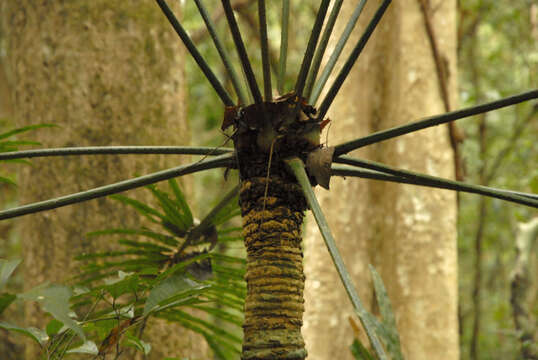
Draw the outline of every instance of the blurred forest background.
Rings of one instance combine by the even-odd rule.
[[[515,241],[518,222],[526,223],[538,215],[532,209],[493,199],[488,199],[475,195],[460,194],[458,200],[459,323],[460,327],[460,350],[462,359],[517,359],[520,352],[510,301],[511,277],[516,257]],[[490,0],[458,1],[458,86],[459,104],[452,108],[459,108],[485,102],[532,88],[538,84],[538,4],[531,0],[518,0],[501,2]],[[538,104],[527,103],[458,122],[465,135],[461,145],[462,175],[465,182],[534,193],[538,192]],[[209,86],[192,59],[185,60],[187,117],[191,132],[191,143],[206,146],[231,146],[222,135],[220,129],[223,111],[220,101]],[[315,0],[292,1],[292,29],[289,44],[288,69],[299,69],[303,50],[318,6]],[[214,70],[224,80],[227,75],[192,1],[185,1],[182,12],[184,24],[201,52],[215,66]],[[193,176],[194,200],[198,212],[203,213],[209,210],[217,197],[232,182],[223,180],[222,173],[212,172]],[[261,70],[255,0],[238,0],[234,6],[249,46],[251,59],[260,74]],[[13,106],[10,100],[10,74],[3,62],[7,55],[3,36],[0,32],[0,133],[13,127]],[[21,251],[21,239],[12,221],[1,221],[0,226],[0,258],[19,258]],[[272,66],[277,66],[280,34],[280,1],[268,1],[269,37],[273,58]],[[18,204],[16,187],[0,183],[0,208],[9,208]],[[538,315],[538,278],[535,271],[530,300],[532,314]],[[224,14],[217,9],[211,16],[218,22],[219,31],[225,32]],[[2,164],[0,176],[16,173],[17,164],[6,166]],[[293,87],[294,71],[288,71],[288,88]],[[22,287],[22,275],[18,274],[14,286]],[[39,132],[35,132],[35,140],[40,141]],[[333,119],[333,126],[338,126],[338,119]],[[0,343],[5,335],[0,329]],[[170,37],[169,41],[180,41]]]

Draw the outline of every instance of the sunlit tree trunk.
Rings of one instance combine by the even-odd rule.
[[[18,126],[50,122],[61,127],[40,131],[38,139],[47,147],[101,145],[142,145],[185,144],[190,140],[185,117],[184,81],[181,46],[157,7],[152,2],[96,1],[41,2],[24,0],[2,2],[3,25],[6,38],[9,76],[12,81],[12,101]],[[138,216],[109,199],[98,199],[87,203],[25,217],[20,221],[20,236],[23,246],[25,289],[46,282],[61,282],[76,274],[78,265],[72,258],[79,253],[106,248],[106,244],[90,241],[85,235],[88,231],[114,227],[137,226]],[[24,168],[20,175],[20,202],[27,203],[80,191],[177,164],[178,158],[120,156],[86,156],[32,160],[33,166]],[[152,344],[151,360],[172,357],[206,358],[208,354],[204,340],[181,327],[151,321],[143,338]],[[36,306],[27,306],[27,325],[43,327],[43,317]],[[37,359],[35,349],[29,348],[26,353],[27,359]],[[140,200],[146,195],[141,191],[135,194]]]
[[[442,190],[433,190],[405,185],[353,179],[333,179],[330,192],[318,190],[338,244],[362,297],[372,308],[372,291],[367,265],[371,262],[381,274],[394,308],[406,359],[458,359],[456,211],[455,193]],[[329,114],[333,122],[329,134],[329,145],[445,111],[438,76],[425,26],[424,17],[417,0],[394,2],[370,41]],[[306,307],[304,333],[308,351],[318,359],[352,359],[349,349],[354,334],[347,318],[355,316],[313,221],[309,221],[305,241]],[[453,155],[446,126],[439,126],[356,151],[352,155],[371,159],[406,169],[448,178],[453,177]],[[456,104],[456,22],[455,1],[431,1],[436,39],[443,61],[448,64],[448,93],[452,104]],[[362,28],[377,5],[370,2],[361,18]],[[355,3],[345,2],[341,13],[350,14]]]
[[[0,133],[8,131],[13,128],[12,109],[10,98],[9,85],[5,71],[2,57],[0,57]],[[3,221],[0,225],[0,258],[11,258],[16,256],[16,252],[17,246],[11,241],[13,232],[13,221]],[[8,359],[13,358],[20,352],[20,345],[17,341],[17,337],[5,330],[3,328],[0,332],[0,353]],[[10,184],[0,182],[0,209],[8,208],[12,205],[16,195],[16,187]],[[1,314],[4,321],[15,322],[19,319],[19,312],[15,311],[6,311]],[[0,172],[0,176],[4,176],[14,171],[13,167],[7,166],[9,164],[3,163]],[[2,51],[2,34],[0,31],[0,51]],[[17,290],[12,288],[9,290]]]

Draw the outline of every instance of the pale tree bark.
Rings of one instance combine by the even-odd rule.
[[[10,100],[9,86],[3,64],[2,56],[0,54],[0,133],[8,131],[12,129],[12,115],[13,111]],[[13,226],[13,221],[4,221],[0,223],[0,258],[10,258],[14,256],[16,245],[12,242]],[[17,342],[17,337],[3,329],[0,332],[0,353],[8,359],[15,358],[16,354],[21,351],[21,346]],[[16,187],[10,184],[0,182],[0,209],[4,209],[12,206],[16,197]],[[6,315],[7,311],[1,315],[4,321],[17,322],[20,317],[20,312],[13,311]],[[2,162],[0,169],[0,176],[8,175],[14,172],[14,167]],[[0,53],[2,50],[1,46],[2,42],[2,34],[0,30]],[[11,288],[10,291],[18,290]]]
[[[372,307],[373,295],[367,265],[371,262],[381,274],[394,307],[404,354],[407,359],[458,359],[456,209],[456,196],[453,192],[387,183],[353,179],[332,179],[330,193],[322,190],[318,192],[341,251],[363,299]],[[418,0],[394,1],[377,29],[342,90],[329,115],[333,122],[329,135],[329,145],[445,111],[432,52]],[[308,351],[312,359],[351,359],[349,347],[354,337],[347,318],[354,314],[313,221],[309,221],[305,245],[306,302],[305,324],[303,330]],[[453,154],[446,125],[419,132],[356,151],[352,155],[371,159],[406,169],[448,178],[454,177]],[[456,1],[431,1],[437,45],[448,65],[448,93],[452,104],[456,104]],[[362,29],[377,5],[371,3],[361,17]],[[346,21],[355,4],[345,1],[341,18]]]
[[[151,2],[97,1],[39,2],[27,0],[2,2],[2,10],[7,49],[7,60],[16,120],[19,126],[41,123],[53,123],[62,127],[39,132],[39,140],[47,147],[102,145],[156,145],[188,143],[189,135],[186,121],[182,48],[156,5]],[[114,227],[138,226],[138,218],[134,212],[109,199],[102,199],[26,217],[20,221],[20,236],[23,242],[25,289],[44,282],[61,282],[76,273],[78,265],[73,255],[107,247],[106,243],[89,240],[85,235],[88,231]],[[175,165],[184,160],[173,157],[86,156],[80,157],[32,160],[33,166],[24,168],[20,175],[20,202],[27,203],[83,190]],[[180,327],[151,321],[144,339],[152,344],[151,360],[166,357],[207,357],[207,347],[201,338]],[[35,305],[26,308],[27,326],[43,326],[43,318]],[[27,360],[36,358],[35,349],[27,348]],[[129,195],[148,200],[143,190]]]

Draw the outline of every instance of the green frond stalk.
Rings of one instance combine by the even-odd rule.
[[[317,101],[335,65],[355,26],[367,0],[361,0],[357,5],[336,45],[334,50],[326,64],[318,81],[315,82],[312,94],[309,98],[309,103],[314,105]]]
[[[309,99],[316,79],[318,74],[323,57],[339,13],[343,3],[343,0],[337,0],[333,6],[332,10],[327,21],[322,37],[319,44],[316,49],[312,64],[306,81],[306,87],[304,93],[304,98]]]
[[[290,4],[289,0],[282,0],[281,34],[280,53],[279,58],[279,70],[277,80],[277,89],[282,96],[284,93],[284,84],[286,72],[287,55],[288,45],[289,21],[290,8]]]
[[[239,190],[239,186],[236,186],[226,194],[222,199],[204,218],[201,222],[188,233],[187,239],[195,239],[199,237],[207,231],[213,224],[214,220],[221,211],[238,195]]]
[[[319,117],[324,118],[338,92],[349,74],[352,68],[365,46],[373,32],[377,26],[391,2],[391,0],[384,0],[382,4],[381,4],[359,40],[352,51],[328,92],[321,104],[319,110]]]
[[[309,40],[303,59],[301,67],[298,75],[295,87],[295,92],[299,98],[302,96],[306,81],[306,80],[312,61],[317,44],[328,8],[330,0],[322,0],[319,8],[317,14],[315,22],[312,28],[311,34]]]
[[[429,186],[473,193],[500,199],[537,208],[538,208],[538,200],[537,196],[530,194],[516,193],[508,191],[491,188],[485,186],[468,184],[456,181],[436,177],[428,175],[421,174],[406,170],[396,169],[376,162],[354,158],[347,156],[341,156],[333,160],[337,163],[341,163],[370,169],[384,173],[387,173],[404,179],[408,179],[419,185]]]
[[[218,35],[216,29],[215,25],[213,22],[201,0],[195,0],[195,2],[203,19],[205,23],[209,33],[222,60],[226,70],[229,76],[233,86],[239,99],[240,104],[246,105],[248,103],[248,99],[244,92],[242,87],[240,83],[240,79],[235,71],[230,57]]]
[[[222,3],[227,20],[237,52],[241,62],[244,73],[246,77],[249,88],[256,104],[261,104],[263,101],[250,61],[248,57],[237,22],[233,13],[233,9],[230,3],[230,0],[222,0]]]
[[[371,344],[374,349],[379,360],[383,360],[388,359],[386,355],[375,331],[375,326],[372,321],[370,315],[362,303],[357,293],[352,281],[337,247],[329,226],[324,216],[313,190],[305,170],[304,163],[298,158],[289,158],[286,163],[297,179],[306,198],[307,203],[311,209],[337,271],[352,304],[366,332]]]
[[[361,168],[343,165],[333,164],[331,167],[331,176],[350,177],[357,177],[361,178],[386,181],[407,184],[429,187],[433,188],[454,190],[462,192],[472,193],[476,193],[476,191],[469,190],[466,186],[456,185],[452,185],[448,183],[435,182],[431,182],[426,179],[419,179],[418,175],[413,178],[391,175],[387,173]],[[501,194],[513,195],[534,200],[538,200],[538,194],[531,194],[517,191],[501,189],[490,187],[483,187]]]
[[[437,115],[430,117],[404,125],[377,132],[367,136],[338,145],[335,148],[334,158],[364,146],[372,144],[434,126],[447,123],[464,118],[524,102],[530,100],[538,98],[538,90],[534,89],[526,92],[479,105]]]
[[[196,48],[189,36],[171,10],[168,6],[165,0],[156,0],[159,6],[178,35],[181,39],[196,62],[223,102],[227,106],[234,106],[234,103],[227,91],[222,85],[205,60]]]
[[[94,199],[140,187],[176,177],[200,171],[216,168],[230,166],[233,162],[233,156],[229,154],[225,154],[208,160],[203,160],[190,164],[180,166],[131,179],[81,192],[52,199],[5,210],[0,212],[0,220],[17,217],[24,215],[53,209]]]
[[[93,155],[115,155],[144,154],[148,155],[152,154],[185,155],[220,155],[233,152],[233,149],[224,148],[202,147],[180,146],[95,146],[93,147],[76,147],[54,148],[16,151],[0,153],[0,160],[6,160],[41,157],[68,156]]]
[[[263,73],[264,89],[265,101],[272,101],[271,71],[270,70],[269,46],[268,42],[267,27],[266,11],[265,0],[258,0],[258,9],[260,33],[261,45],[261,50]]]

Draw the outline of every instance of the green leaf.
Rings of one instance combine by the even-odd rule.
[[[186,267],[191,264],[195,262],[197,262],[210,257],[209,253],[203,253],[201,254],[175,264],[160,274],[159,275],[157,279],[158,281],[162,281],[172,275],[177,273],[184,272]]]
[[[132,240],[122,239],[117,242],[120,244],[130,247],[145,249],[151,251],[159,253],[162,252],[168,252],[172,250],[169,248],[164,247],[148,242],[140,242]]]
[[[0,327],[6,330],[11,331],[17,332],[29,337],[35,341],[41,346],[42,346],[49,340],[49,336],[43,331],[39,329],[32,327],[25,328],[14,325],[4,322],[0,321]]]
[[[207,313],[220,320],[226,321],[233,324],[238,326],[242,326],[244,321],[244,317],[232,314],[223,309],[210,307],[206,306],[196,305],[191,305],[190,307],[203,311]]]
[[[0,183],[4,183],[9,184],[15,186],[17,186],[17,184],[12,180],[6,177],[4,177],[0,176]]]
[[[157,199],[161,207],[165,213],[168,221],[163,220],[163,224],[166,222],[170,222],[178,227],[181,233],[186,232],[188,228],[193,224],[189,222],[188,217],[184,213],[179,211],[179,205],[173,202],[169,197],[167,193],[161,191],[154,186],[149,186],[149,188]]]
[[[20,259],[10,260],[0,259],[0,290],[5,286],[8,280],[8,279],[16,268],[20,263],[21,261]]]
[[[201,325],[205,328],[210,330],[213,334],[224,338],[231,341],[235,342],[239,344],[242,342],[242,339],[231,332],[200,318],[196,317],[178,309],[174,309],[169,311],[169,313],[173,313],[176,319],[180,318],[195,324]]]
[[[141,255],[147,253],[143,250],[129,249],[131,250],[123,251],[109,251],[92,253],[82,254],[75,257],[75,260],[87,260],[101,258],[108,258],[121,256],[128,255]]]
[[[138,275],[133,275],[126,273],[122,271],[118,271],[118,278],[107,281],[105,288],[114,299],[118,298],[122,295],[129,293],[134,294],[138,289],[139,279]]]
[[[121,202],[126,205],[133,207],[137,211],[151,221],[155,223],[159,223],[160,222],[153,217],[156,217],[162,220],[165,219],[165,216],[156,210],[145,204],[137,200],[132,199],[122,195],[110,195],[111,198]]]
[[[129,334],[126,335],[127,341],[126,339],[126,344],[134,347],[145,355],[149,354],[151,350],[151,345],[148,343],[143,341],[137,337]]]
[[[237,216],[239,216],[241,213],[240,209],[236,208],[238,209],[228,209],[228,211],[219,213],[215,218],[213,222],[216,225],[222,224]]]
[[[170,304],[171,302],[183,299],[182,294],[186,299],[188,290],[200,290],[209,286],[207,285],[198,283],[185,277],[182,273],[177,275],[173,275],[155,286],[151,291],[146,301],[143,314],[145,316],[164,305]]]
[[[175,195],[177,202],[179,206],[182,210],[186,217],[188,227],[191,227],[193,224],[193,216],[191,211],[185,199],[184,195],[181,191],[175,179],[172,179],[168,180],[169,185],[172,189]]]
[[[170,246],[175,247],[179,245],[179,241],[174,238],[174,237],[149,230],[145,228],[139,229],[117,228],[113,229],[110,229],[92,232],[86,235],[90,237],[101,235],[117,234],[138,235],[148,237],[158,241],[166,245]]]
[[[12,294],[6,293],[2,293],[4,294],[0,294],[0,314],[2,314],[5,309],[17,298],[17,296]]]
[[[171,321],[178,322],[184,327],[191,330],[196,332],[204,336],[213,350],[217,350],[212,346],[212,344],[218,347],[217,348],[221,350],[226,350],[233,353],[238,354],[241,352],[233,345],[229,343],[227,339],[223,339],[219,334],[213,333],[208,332],[208,330],[201,326],[190,321],[185,317],[181,314],[176,311],[166,313],[167,317],[163,317]],[[233,342],[240,344],[241,340],[237,337]],[[224,359],[231,358],[227,356],[223,356]],[[234,359],[237,355],[233,357]]]
[[[387,352],[391,355],[391,359],[396,360],[404,360],[401,350],[400,340],[395,318],[390,301],[382,280],[380,276],[373,266],[369,265],[370,273],[371,271],[376,297],[382,318],[382,323],[383,331],[379,334],[382,338],[386,346]]]
[[[350,348],[355,360],[375,360],[375,359],[371,353],[365,348],[363,344],[356,339],[355,339]]]
[[[81,339],[85,340],[85,336],[82,329],[70,316],[71,312],[69,303],[72,293],[68,287],[60,285],[43,285],[32,289],[25,293],[17,295],[20,298],[30,301],[37,301],[41,306],[44,311],[50,313],[53,317],[62,322],[69,328],[75,332]]]
[[[5,147],[3,146],[13,147],[29,145],[40,145],[42,144],[36,141],[31,141],[17,140],[15,141],[4,141],[0,143],[0,146]]]
[[[21,133],[40,128],[51,127],[57,127],[57,125],[51,124],[38,124],[36,125],[32,125],[19,128],[12,130],[2,134],[0,134],[0,139],[4,139],[15,135]]]
[[[46,333],[50,336],[56,335],[61,330],[64,325],[62,322],[55,319],[53,319],[47,324],[46,329]]]
[[[7,163],[21,164],[30,165],[32,164],[31,161],[23,159],[7,159],[5,160],[1,160],[2,162]],[[2,149],[0,149],[0,152],[2,152]]]
[[[69,354],[75,353],[82,354],[97,355],[98,353],[98,348],[96,345],[93,341],[85,341],[82,345],[72,349],[69,350],[65,353],[71,353]]]

